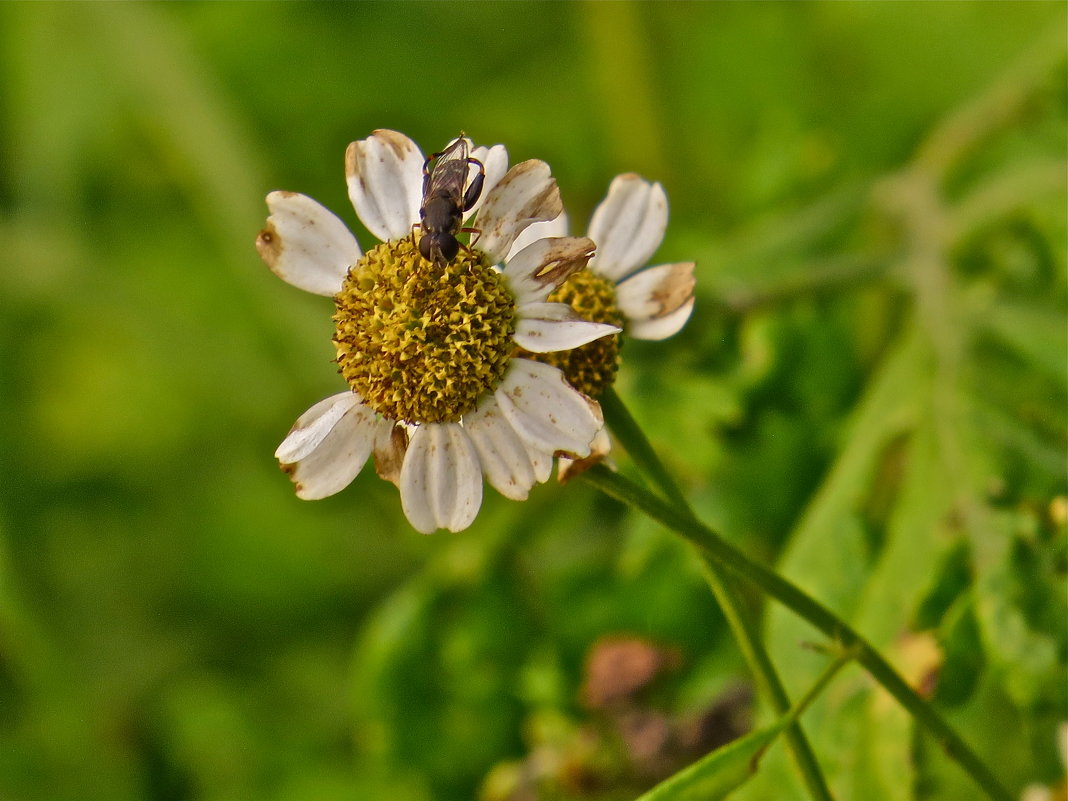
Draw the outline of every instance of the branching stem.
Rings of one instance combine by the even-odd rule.
[[[735,577],[704,551],[698,549],[706,579],[724,615],[741,652],[748,664],[757,687],[778,717],[786,714],[791,709],[791,701],[760,638],[760,634],[746,606]],[[660,489],[677,511],[696,521],[695,516],[685,496],[614,389],[609,388],[600,399],[608,426],[637,464]],[[810,796],[821,801],[829,801],[833,799],[814,752],[799,723],[795,719],[784,731],[786,745],[798,768]]]
[[[706,560],[755,585],[787,607],[844,648],[855,652],[857,660],[880,685],[923,727],[931,734],[949,756],[965,770],[990,798],[996,801],[1014,801],[1013,796],[1004,788],[978,756],[944,720],[937,710],[915,692],[874,647],[844,621],[799,588],[772,570],[754,561],[688,513],[676,509],[639,485],[602,465],[597,465],[582,475],[586,481],[606,494],[643,512],[696,546]]]

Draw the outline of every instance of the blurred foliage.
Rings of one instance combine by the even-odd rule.
[[[755,752],[775,723],[748,702],[744,668],[690,553],[655,526],[579,485],[539,487],[523,505],[488,494],[479,521],[468,533],[421,538],[406,526],[394,488],[367,473],[334,499],[300,503],[270,456],[291,421],[315,400],[335,391],[328,302],[294,291],[265,271],[252,246],[272,188],[309,193],[352,223],[341,169],[345,145],[379,127],[398,128],[431,150],[463,128],[480,143],[506,142],[513,157],[548,160],[578,232],[614,174],[635,170],[666,185],[672,222],[657,261],[698,259],[699,306],[685,332],[665,343],[627,343],[619,390],[685,484],[703,517],[752,554],[773,564],[857,626],[932,698],[1012,789],[1060,781],[1053,730],[1067,716],[1066,681],[1066,169],[1065,11],[1058,3],[96,4],[7,3],[0,8],[0,229],[10,250],[0,277],[0,461],[0,797],[14,801],[93,799],[497,799],[632,798],[753,716],[759,731],[717,759]],[[858,669],[846,670],[802,718],[838,798],[974,799],[974,786]],[[619,713],[592,706],[580,691],[597,643],[625,634],[671,663]],[[768,642],[792,694],[805,692],[827,659],[798,645],[815,636],[785,610],[767,607]],[[780,746],[772,746],[737,799],[803,797]],[[717,721],[712,734],[682,736],[696,720]]]

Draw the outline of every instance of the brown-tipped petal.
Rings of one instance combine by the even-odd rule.
[[[693,261],[655,266],[642,270],[619,284],[617,290],[617,299],[621,311],[630,320],[641,321],[665,317],[671,314],[692,298],[695,284]]]
[[[351,143],[346,151],[345,166],[349,197],[361,221],[379,240],[399,239],[410,234],[413,224],[419,221],[419,210],[422,199],[422,183],[423,155],[416,144],[404,134],[390,130],[376,130],[369,138]]]
[[[593,241],[587,238],[571,237],[560,237],[535,241],[511,258],[502,271],[518,305],[534,302],[541,302],[570,275],[586,266],[595,249]]]
[[[256,246],[261,257],[274,273],[292,285],[315,294],[331,296],[339,291],[349,269],[362,255],[358,243],[342,221],[319,203],[304,195],[291,192],[273,191],[266,198],[270,214],[265,227],[257,237]]]
[[[476,220],[475,226],[481,233],[476,242],[476,247],[486,253],[492,262],[499,263],[503,261],[515,239],[530,223],[552,220],[564,210],[559,190],[547,164],[538,160],[529,160],[513,166],[489,193]]]

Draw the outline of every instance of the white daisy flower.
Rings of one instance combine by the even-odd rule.
[[[256,243],[261,256],[275,274],[303,290],[334,297],[337,363],[350,389],[318,402],[302,415],[274,454],[295,483],[298,497],[317,500],[340,491],[354,479],[373,452],[379,474],[399,485],[405,516],[418,531],[463,530],[474,520],[482,500],[482,475],[505,497],[524,500],[533,484],[548,479],[554,455],[585,456],[602,423],[598,404],[569,385],[556,367],[516,356],[517,352],[544,353],[576,347],[619,331],[616,326],[582,320],[566,304],[546,301],[549,293],[588,262],[595,248],[590,238],[539,237],[514,250],[515,239],[533,222],[552,220],[563,211],[558,189],[545,162],[530,160],[508,168],[504,146],[470,150],[487,171],[483,194],[471,211],[480,234],[449,263],[435,263],[420,257],[417,239],[423,188],[424,155],[406,135],[381,129],[347,148],[346,171],[350,199],[361,221],[382,242],[365,253],[339,218],[309,197],[291,192],[271,192],[267,197],[270,216]]]
[[[678,332],[692,314],[695,262],[683,262],[645,267],[647,261],[658,248],[666,230],[668,211],[666,195],[660,183],[650,183],[632,172],[615,177],[605,198],[594,210],[587,233],[598,249],[585,270],[575,272],[550,296],[550,300],[564,302],[584,318],[621,327],[623,334],[610,336],[564,352],[533,356],[562,369],[570,384],[595,399],[614,383],[620,360],[620,349],[624,335],[645,340],[662,340]],[[612,447],[606,430],[601,429],[591,446],[591,455],[577,462],[562,457],[558,476],[564,481],[605,457]],[[566,235],[568,223],[563,213],[556,219],[530,226],[515,244],[521,248],[528,237]]]

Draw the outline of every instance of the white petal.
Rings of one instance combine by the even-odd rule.
[[[585,238],[564,237],[548,239],[539,239],[515,255],[505,266],[503,272],[506,281],[518,305],[544,301],[550,292],[561,284],[568,276],[584,267],[588,262],[594,248],[592,240]]]
[[[371,410],[359,403],[351,404],[339,418],[335,419],[340,407],[345,405],[334,396],[315,405],[298,420],[293,431],[278,449],[279,460],[295,485],[298,497],[307,500],[321,499],[334,494],[348,486],[360,471],[366,462],[383,421],[378,421]],[[308,430],[307,436],[297,433]]]
[[[661,340],[671,336],[679,331],[689,318],[693,309],[694,299],[690,298],[689,300],[673,312],[665,316],[641,321],[627,322],[626,327],[626,334],[634,339],[653,340]]]
[[[655,266],[641,271],[617,285],[617,302],[622,313],[631,320],[640,321],[668,316],[692,298],[695,284],[693,261]]]
[[[477,514],[482,498],[482,477],[477,453],[469,436],[459,423],[435,423],[420,425],[412,435],[401,471],[400,486],[403,510],[412,526],[421,532],[429,534],[440,528],[459,531],[469,526]]]
[[[465,214],[465,219],[477,213],[494,187],[498,184],[508,170],[508,154],[504,145],[499,144],[491,147],[480,146],[471,151],[470,156],[482,162],[485,172],[485,177],[482,191],[478,200],[471,210]],[[470,174],[472,178],[477,169],[472,166]]]
[[[276,191],[267,195],[267,203],[270,213],[265,228],[257,237],[256,246],[261,257],[271,270],[284,280],[297,287],[320,295],[334,295],[339,291],[350,267],[358,261],[362,254],[357,241],[340,219],[320,204],[305,195],[290,192]]]
[[[512,363],[495,395],[502,411],[515,430],[526,443],[536,449],[576,457],[584,457],[590,453],[590,443],[604,423],[597,403],[571,387],[557,368],[527,359],[517,358]]]
[[[477,451],[482,470],[490,484],[506,497],[515,500],[524,500],[536,481],[544,481],[548,476],[552,459],[550,454],[546,454],[535,464],[525,444],[507,421],[493,396],[488,396],[479,405],[478,409],[464,417],[463,424]]]
[[[550,477],[552,470],[554,459],[554,452],[537,448],[524,440],[523,444],[526,450],[534,472],[535,478],[538,483],[543,483]]]
[[[424,157],[416,144],[405,135],[389,130],[376,130],[369,138],[351,143],[346,152],[346,174],[349,197],[361,221],[379,240],[399,239],[410,234],[413,224],[419,221],[419,210],[422,199],[422,172]]]
[[[521,232],[513,243],[505,260],[510,261],[514,255],[538,239],[562,237],[568,236],[569,222],[566,212],[562,212],[557,217],[549,221],[533,223]]]
[[[568,304],[535,302],[522,305],[517,308],[518,319],[515,336],[516,343],[532,353],[544,353],[571,349],[608,335],[621,332],[616,326],[586,321],[574,312]]]
[[[360,403],[360,397],[350,390],[329,397],[315,404],[299,417],[286,437],[276,450],[275,457],[284,463],[294,463],[304,458],[315,449],[337,424],[352,408]]]
[[[618,280],[646,263],[659,246],[666,228],[668,213],[666,194],[659,183],[650,183],[632,173],[618,176],[612,183],[605,199],[596,209],[590,223],[588,234],[597,244],[598,252],[590,264],[590,269],[607,278]]]
[[[552,178],[548,165],[539,160],[528,160],[512,167],[489,193],[478,216],[476,226],[482,232],[475,243],[476,247],[486,253],[494,264],[502,262],[517,236],[531,223],[552,220],[564,210],[556,182]]]

